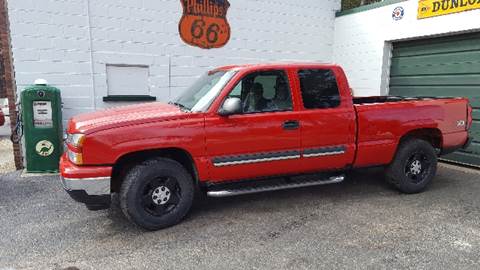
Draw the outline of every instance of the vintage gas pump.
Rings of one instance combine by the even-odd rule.
[[[21,92],[21,108],[25,150],[26,164],[26,168],[27,172],[58,172],[59,160],[63,152],[62,137],[62,120],[61,97],[60,90],[54,87],[49,86],[45,80],[40,79],[35,81],[34,85],[28,87]]]

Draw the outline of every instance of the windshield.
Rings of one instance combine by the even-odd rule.
[[[218,95],[223,88],[230,80],[236,72],[234,71],[219,71],[215,72],[209,72],[200,77],[197,81],[178,97],[169,103],[179,106],[184,109],[194,112],[205,112],[209,108],[211,104]]]

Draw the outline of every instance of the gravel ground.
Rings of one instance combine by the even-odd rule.
[[[0,138],[0,173],[5,173],[15,171],[15,166],[13,152],[13,147],[12,142],[8,139],[4,139]]]
[[[5,122],[3,126],[0,126],[0,138],[9,138],[11,133],[10,128],[10,121],[8,116],[5,117]]]
[[[0,126],[0,174],[10,172],[16,171],[14,160],[13,151],[13,146],[10,140],[10,124],[9,119],[7,116],[6,121],[4,126]]]
[[[425,193],[414,195],[400,194],[385,184],[381,169],[356,172],[341,184],[220,199],[208,199],[196,206],[184,222],[171,228],[155,232],[146,232],[133,226],[124,219],[118,208],[93,213],[71,200],[61,187],[58,176],[27,178],[20,178],[18,172],[0,176],[0,269],[251,269],[480,269],[480,172],[441,164],[436,180]]]

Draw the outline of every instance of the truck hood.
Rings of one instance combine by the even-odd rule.
[[[88,113],[78,115],[69,120],[68,133],[81,133],[88,134],[102,130],[124,126],[143,123],[173,120],[185,117],[190,113],[184,111],[173,105],[157,102],[149,103],[125,106]]]

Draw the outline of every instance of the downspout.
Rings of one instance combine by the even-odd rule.
[[[90,64],[91,76],[91,81],[93,98],[93,102],[92,106],[93,110],[96,110],[96,95],[95,84],[94,65],[93,44],[92,33],[92,29],[91,25],[92,25],[90,13],[90,0],[86,0],[86,5],[87,19],[88,25],[87,23],[88,28],[90,53],[90,60],[91,66]]]

